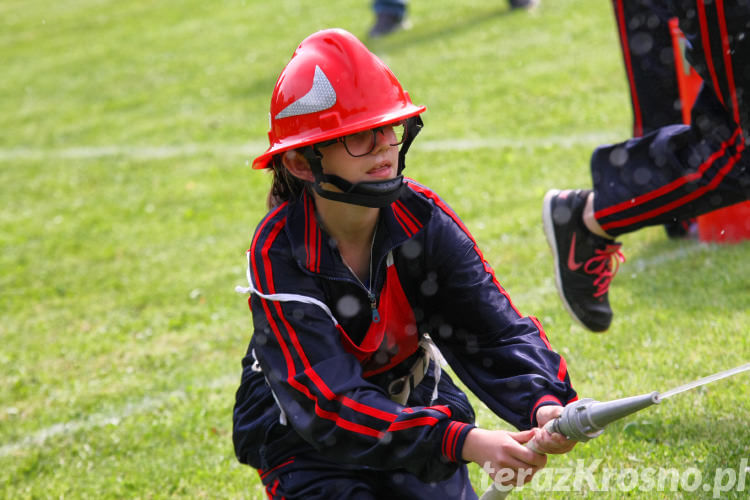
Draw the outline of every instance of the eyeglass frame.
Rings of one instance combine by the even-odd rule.
[[[330,146],[336,143],[342,143],[347,153],[351,156],[357,158],[363,157],[369,155],[374,151],[377,144],[377,132],[381,132],[385,137],[385,133],[384,129],[388,127],[394,128],[398,126],[403,127],[403,133],[399,141],[395,143],[387,143],[391,146],[398,146],[403,144],[408,134],[407,119],[395,122],[356,132],[318,143],[315,145],[317,148]],[[370,149],[365,153],[354,155],[349,149],[346,143],[346,138],[360,133],[372,131],[372,140]]]

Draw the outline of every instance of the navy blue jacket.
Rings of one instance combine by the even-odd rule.
[[[286,202],[266,215],[256,230],[248,256],[254,331],[243,365],[242,381],[236,396],[233,437],[237,458],[264,473],[302,454],[319,454],[330,460],[387,470],[405,469],[427,482],[448,478],[459,467],[465,436],[473,426],[474,415],[466,397],[445,374],[441,377],[438,399],[430,405],[434,366],[404,407],[388,398],[385,387],[412,362],[413,356],[388,371],[367,376],[362,363],[344,347],[344,336],[359,344],[374,318],[366,292],[343,263],[334,243],[319,226],[311,197],[305,193],[298,201]],[[532,428],[537,407],[549,404],[566,404],[575,399],[564,359],[553,351],[537,318],[522,316],[516,309],[474,240],[456,214],[432,191],[411,180],[398,201],[381,210],[374,247],[373,289],[383,290],[389,253],[419,331],[429,333],[458,378],[495,413],[518,428]],[[280,424],[280,405],[289,422]]]

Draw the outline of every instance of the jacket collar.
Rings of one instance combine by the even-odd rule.
[[[312,273],[327,275],[336,278],[351,279],[351,274],[342,262],[334,241],[321,227],[316,215],[313,197],[304,190],[302,195],[288,205],[286,230],[294,255],[300,266]],[[373,257],[378,266],[390,250],[400,245],[420,232],[432,216],[433,207],[424,197],[414,192],[409,186],[414,182],[407,178],[407,187],[397,201],[381,209]]]

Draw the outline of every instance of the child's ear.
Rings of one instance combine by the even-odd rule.
[[[292,175],[304,181],[314,182],[314,177],[307,159],[301,154],[294,150],[290,150],[282,154],[282,163]]]

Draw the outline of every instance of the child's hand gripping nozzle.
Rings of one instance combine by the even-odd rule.
[[[604,402],[600,402],[589,398],[579,400],[567,405],[560,416],[544,425],[547,431],[561,434],[572,440],[585,442],[602,434],[606,426],[615,421],[625,417],[661,401],[660,394],[656,392]],[[479,500],[500,500],[505,499],[512,487],[497,487],[492,484]],[[532,439],[526,445],[536,452],[540,452]]]

